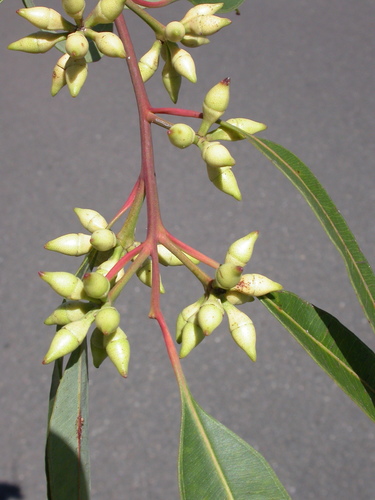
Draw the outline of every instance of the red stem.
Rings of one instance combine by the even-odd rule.
[[[164,114],[181,116],[201,119],[203,117],[203,113],[201,112],[196,111],[187,109],[180,108],[162,107],[156,108],[152,107],[151,106],[150,111],[156,114]]]

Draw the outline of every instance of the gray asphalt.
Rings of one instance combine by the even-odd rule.
[[[54,100],[49,96],[50,76],[58,53],[35,56],[7,51],[6,45],[34,30],[14,13],[22,2],[5,1],[0,7],[1,191],[1,321],[0,406],[1,410],[0,499],[24,498],[30,500],[45,499],[43,452],[49,384],[52,367],[40,365],[54,330],[42,323],[60,301],[37,276],[37,270],[75,270],[80,261],[44,251],[43,244],[56,236],[81,230],[72,209],[77,206],[94,208],[110,219],[123,202],[137,176],[139,161],[137,120],[131,86],[123,62],[109,59],[91,66],[89,78],[80,96],[73,101],[64,89]],[[206,91],[224,77],[232,77],[231,103],[225,118],[244,116],[267,123],[269,129],[261,135],[286,146],[308,164],[327,189],[348,222],[371,264],[375,265],[374,88],[374,1],[340,0],[255,0],[244,3],[240,16],[230,15],[233,24],[215,36],[209,46],[191,51],[197,63],[198,84],[184,81],[179,106],[198,110]],[[252,364],[221,327],[182,363],[193,395],[205,409],[261,452],[268,460],[294,500],[370,500],[374,498],[375,431],[373,424],[257,302],[246,307],[258,331],[258,362]],[[301,196],[269,162],[246,144],[238,143],[229,147],[237,162],[235,171],[245,199],[239,203],[217,191],[208,180],[196,150],[178,151],[170,145],[162,128],[154,132],[160,198],[165,226],[178,237],[220,261],[231,241],[253,230],[261,231],[248,272],[264,273],[312,303],[330,312],[374,349],[374,338],[350,287],[343,263]],[[90,421],[93,500],[176,500],[178,496],[176,465],[179,424],[179,395],[157,324],[147,318],[149,293],[135,281],[118,303],[133,350],[128,380],[122,380],[109,363],[90,371]],[[200,296],[200,286],[184,269],[166,269],[162,277],[167,290],[162,307],[171,326],[180,310]],[[139,56],[151,45],[152,35],[131,15],[130,26]],[[169,106],[158,74],[148,85],[154,106]],[[180,2],[158,13],[163,22],[181,18],[188,5]],[[144,235],[144,217],[139,225],[139,237]]]

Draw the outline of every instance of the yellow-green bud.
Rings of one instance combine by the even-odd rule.
[[[130,346],[126,334],[119,326],[114,333],[104,336],[103,344],[109,357],[117,369],[121,376],[127,377],[128,368],[130,356]]]
[[[88,299],[84,292],[83,286],[83,282],[73,274],[66,272],[39,272],[39,276],[47,283],[49,284],[54,291],[65,298],[73,300]]]
[[[29,53],[44,53],[54,47],[54,45],[60,41],[65,40],[67,35],[66,34],[52,33],[40,31],[39,32],[33,33],[12,43],[8,45],[8,49],[13,50],[21,51]]]
[[[259,235],[259,231],[253,231],[244,237],[237,240],[231,244],[226,255],[225,260],[226,263],[230,262],[232,264],[244,267],[249,261],[252,255],[253,251],[254,245]]]
[[[193,59],[191,55],[185,50],[179,47],[176,43],[169,42],[168,47],[170,51],[171,59],[171,63],[176,71],[182,76],[186,78],[193,83],[196,83],[197,79],[196,75],[195,64]]]
[[[45,249],[61,253],[66,255],[75,256],[80,256],[88,253],[91,247],[90,240],[90,236],[82,233],[70,233],[57,238],[47,242],[44,246]]]
[[[203,159],[209,167],[214,167],[216,168],[221,167],[232,166],[236,163],[234,159],[227,148],[218,142],[204,142],[201,153]]]
[[[211,181],[218,189],[227,194],[233,196],[236,200],[241,201],[242,197],[241,193],[238,186],[235,176],[232,171],[230,167],[211,167],[207,165],[207,170],[208,176]]]
[[[96,211],[91,209],[75,208],[74,211],[83,227],[89,231],[93,232],[99,229],[105,229],[108,225],[106,220]]]
[[[84,290],[88,297],[96,299],[104,300],[108,294],[110,287],[110,283],[108,279],[100,273],[96,272],[86,273],[83,278],[83,284]]]
[[[80,31],[75,31],[77,32],[70,33],[67,38],[65,47],[68,54],[74,59],[80,59],[84,58],[87,53],[89,48],[89,44],[87,39],[84,34]]]
[[[220,17],[212,15],[200,15],[188,21],[183,23],[187,34],[199,36],[209,36],[214,34],[224,27],[229,25],[231,23],[230,19]]]
[[[94,40],[99,50],[105,55],[109,57],[113,57],[126,58],[126,53],[123,44],[120,38],[115,34],[111,32],[94,32]]]
[[[66,85],[66,78],[65,69],[67,62],[70,58],[69,54],[65,54],[59,58],[53,70],[52,75],[51,95],[54,96]]]
[[[228,317],[230,332],[234,340],[246,353],[252,361],[256,361],[256,332],[252,320],[244,313],[232,305],[227,302],[223,304]]]
[[[122,248],[117,246],[111,258],[103,262],[97,267],[96,272],[105,275],[109,272],[122,256]],[[118,281],[122,277],[124,273],[124,269],[121,269],[117,274],[113,280],[114,282]],[[120,252],[115,251],[118,249]]]
[[[80,21],[82,18],[85,6],[85,0],[62,0],[62,6],[66,13],[77,21]]]
[[[171,42],[179,42],[185,35],[185,29],[184,25],[180,22],[176,21],[172,21],[165,26],[164,33],[165,39]]]
[[[162,79],[164,86],[167,91],[169,96],[174,104],[177,102],[182,78],[180,74],[176,71],[171,62],[170,58],[168,58],[164,65],[162,72]]]
[[[44,324],[49,325],[65,325],[71,322],[79,320],[83,318],[87,312],[91,310],[97,306],[93,303],[87,302],[83,302],[76,300],[68,301],[61,304],[44,322]]]
[[[115,233],[108,229],[96,229],[92,234],[90,240],[92,246],[99,251],[107,251],[115,247],[117,243],[117,239]]]
[[[111,23],[122,13],[124,6],[126,0],[100,0],[95,7],[84,21],[84,25],[87,27],[92,27],[98,24],[102,24]]]
[[[195,347],[205,338],[205,336],[200,326],[197,324],[191,322],[187,322],[183,328],[181,334],[182,338],[181,343],[181,349],[179,355],[180,359],[186,357],[191,351]]]
[[[196,316],[198,311],[200,307],[203,303],[205,299],[205,296],[203,296],[192,304],[184,308],[178,316],[176,323],[176,342],[180,344],[182,340],[182,331],[187,322],[196,322]]]
[[[238,132],[227,127],[225,124],[228,123],[239,128],[248,134],[254,134],[264,130],[268,127],[262,123],[256,122],[252,120],[244,118],[232,118],[234,119],[229,119],[222,123],[218,128],[211,132],[206,135],[207,140],[211,141],[213,140],[217,141],[218,140],[237,141],[246,138]]]
[[[193,129],[189,125],[182,123],[177,123],[172,126],[167,132],[170,142],[175,146],[179,148],[183,149],[193,144],[196,135]]]
[[[95,366],[97,369],[108,356],[107,352],[103,344],[104,337],[102,332],[97,328],[95,328],[91,336],[90,343],[91,350],[94,367]]]
[[[19,15],[27,20],[36,27],[40,29],[49,30],[64,30],[68,31],[74,29],[74,25],[62,17],[58,12],[51,8],[43,7],[33,7],[29,8],[23,8],[16,11]]]
[[[151,78],[157,69],[159,61],[162,44],[161,40],[156,40],[153,44],[150,50],[142,56],[138,63],[139,68],[142,78],[143,82],[145,82]]]
[[[185,23],[198,16],[203,16],[212,15],[219,11],[222,7],[223,7],[224,3],[216,3],[212,4],[206,3],[208,4],[200,4],[195,6],[187,11],[187,12],[183,18],[180,22]]]
[[[165,266],[178,266],[183,265],[181,261],[171,252],[165,247],[163,245],[159,244],[157,247],[158,255],[160,264],[164,265]],[[189,255],[187,255],[184,251],[184,253],[193,263],[198,264],[199,260]]]
[[[205,37],[201,37],[190,35],[185,35],[181,41],[182,44],[190,48],[193,48],[201,46],[210,43],[209,39]]]
[[[136,274],[140,281],[144,284],[150,287],[152,286],[152,262],[150,259],[146,259],[144,263],[142,265],[136,272]],[[165,293],[165,290],[160,277],[160,293]]]
[[[72,322],[66,325],[57,331],[51,343],[50,347],[43,360],[43,364],[47,364],[75,350],[83,341],[86,336],[89,329],[94,318],[93,315],[88,315],[77,321]]]
[[[215,286],[227,290],[236,286],[236,285],[240,280],[243,269],[242,267],[229,263],[224,263],[219,266],[216,271],[215,276]]]
[[[225,78],[209,90],[204,99],[202,107],[203,111],[203,119],[198,134],[204,136],[206,135],[210,126],[220,118],[228,107],[230,95],[230,78]]]
[[[234,290],[244,294],[253,296],[257,297],[273,292],[281,290],[283,288],[281,284],[275,282],[266,277],[259,274],[243,274],[240,280],[234,288]]]
[[[224,313],[224,309],[219,299],[213,295],[210,295],[200,308],[197,314],[197,322],[206,336],[211,334],[215,328],[219,326],[222,321]]]
[[[95,322],[98,329],[105,335],[111,334],[119,327],[120,321],[120,314],[116,308],[112,306],[107,307],[103,306],[98,312],[95,317]]]
[[[228,290],[224,295],[225,299],[231,304],[234,305],[241,305],[245,303],[254,301],[254,297],[232,290]]]
[[[84,58],[80,59],[69,58],[66,65],[65,69],[66,79],[67,84],[71,97],[77,97],[84,84],[86,80],[88,72],[87,63]]]

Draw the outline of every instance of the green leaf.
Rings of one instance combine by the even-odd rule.
[[[270,141],[253,136],[246,135],[249,141],[269,159],[290,181],[301,193],[313,211],[344,260],[350,280],[369,322],[375,331],[375,276],[369,264],[358,245],[346,222],[323,187],[305,164],[293,154],[281,146]]]
[[[339,386],[371,419],[375,420],[375,354],[355,335],[330,314],[304,301],[295,294],[285,291],[272,293],[260,298],[260,301],[294,337],[314,360]]]
[[[35,6],[35,4],[33,0],[22,0],[22,1],[26,8],[36,7]]]
[[[65,370],[61,375],[62,360],[56,362],[52,379],[50,398],[49,418],[46,447],[46,467],[48,500],[89,500],[90,478],[88,443],[88,383],[86,341],[72,353]]]
[[[196,5],[209,3],[211,4],[218,3],[222,3],[224,4],[222,8],[218,11],[219,14],[231,11],[238,9],[238,7],[246,0],[217,0],[213,1],[201,0],[190,0],[188,1],[194,5]]]
[[[220,499],[233,500],[281,500],[290,498],[270,466],[260,454],[235,434],[205,412],[195,401],[187,390],[182,392],[182,415],[179,458],[179,481],[182,500],[216,500]]]

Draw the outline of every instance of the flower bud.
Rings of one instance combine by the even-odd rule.
[[[224,313],[224,309],[219,299],[213,295],[210,295],[200,308],[197,314],[197,322],[206,336],[210,335],[214,329],[218,327],[222,321]]]
[[[166,25],[164,31],[164,35],[166,40],[172,42],[179,42],[185,35],[185,29],[184,25],[180,22],[176,21],[172,21]]]
[[[201,153],[203,159],[209,167],[217,168],[222,167],[232,166],[236,163],[234,159],[227,148],[218,142],[204,142]]]
[[[199,325],[191,322],[187,322],[183,328],[181,334],[182,338],[181,343],[181,349],[179,355],[180,359],[186,357],[191,351],[195,347],[202,341],[205,337],[201,328]]]
[[[104,337],[102,332],[97,328],[95,328],[91,336],[90,343],[92,357],[94,365],[97,369],[108,356],[107,352],[103,344]]]
[[[236,200],[241,201],[242,197],[241,193],[238,186],[236,179],[230,167],[211,167],[207,165],[207,170],[208,176],[211,181],[218,189],[227,194],[233,196]]]
[[[83,286],[83,282],[73,274],[66,272],[38,272],[39,275],[45,282],[49,284],[54,291],[65,298],[73,300],[88,299],[84,292]]]
[[[80,31],[75,31],[77,32],[70,33],[67,38],[65,46],[66,52],[74,59],[80,59],[84,58],[87,53],[89,48],[89,44],[87,39],[84,34]]]
[[[235,305],[241,305],[245,303],[254,301],[254,297],[238,292],[234,290],[228,290],[224,295],[225,298],[230,304]]]
[[[223,7],[224,3],[219,3],[211,4],[207,3],[209,4],[199,4],[188,10],[183,19],[179,22],[184,23],[185,23],[196,17],[201,16],[213,15],[217,12]]]
[[[90,302],[82,302],[78,300],[64,301],[44,322],[44,324],[49,325],[65,325],[72,322],[82,319],[86,314],[89,311],[96,307],[96,305]]]
[[[231,244],[226,255],[225,260],[226,263],[229,262],[235,265],[244,267],[249,261],[252,255],[253,251],[254,245],[259,235],[259,231],[253,231],[244,237],[237,240]]]
[[[256,122],[252,120],[244,118],[232,118],[234,119],[229,119],[222,123],[218,128],[211,132],[206,135],[207,140],[212,141],[222,140],[233,141],[237,141],[246,138],[240,133],[227,127],[226,124],[227,123],[234,126],[239,128],[248,134],[254,134],[264,130],[268,127],[262,123]]]
[[[179,266],[184,264],[171,252],[165,247],[163,245],[159,244],[157,247],[158,255],[159,259],[159,263],[165,266]],[[189,255],[187,255],[184,251],[184,253],[193,263],[198,264],[199,264],[199,260]]]
[[[170,58],[168,58],[164,65],[162,72],[162,79],[164,86],[167,91],[169,96],[174,104],[178,101],[178,96],[181,84],[181,75],[176,71],[171,62]]]
[[[182,38],[181,43],[189,48],[193,48],[201,46],[210,43],[210,42],[209,38],[190,35],[186,35]]]
[[[66,79],[67,84],[71,97],[77,97],[84,84],[86,80],[88,72],[87,63],[84,58],[80,59],[76,59],[70,58],[67,62],[65,69]]]
[[[205,136],[210,126],[220,118],[228,107],[230,95],[230,78],[226,78],[209,90],[204,99],[202,109],[203,107],[203,119],[198,134],[202,136]]]
[[[98,312],[95,317],[96,327],[105,335],[111,334],[119,327],[120,321],[120,314],[116,308],[112,306],[107,307],[103,306]]]
[[[231,304],[223,303],[224,307],[228,317],[230,332],[234,340],[246,353],[252,361],[256,361],[256,332],[252,320],[244,313]]]
[[[84,228],[91,232],[93,232],[99,229],[105,229],[108,225],[106,220],[95,210],[78,208],[74,208],[74,211],[79,219],[80,223],[82,224]]]
[[[91,247],[90,240],[90,236],[82,233],[70,233],[57,238],[48,242],[43,247],[48,250],[58,252],[66,255],[75,256],[79,256],[84,255],[88,253]]]
[[[196,322],[196,316],[199,309],[205,300],[205,296],[201,296],[197,301],[190,305],[184,308],[178,316],[176,323],[176,342],[180,344],[182,340],[182,331],[187,322]]]
[[[121,376],[127,378],[128,367],[130,356],[130,347],[129,342],[125,333],[121,328],[117,328],[115,332],[103,337],[103,344],[109,357],[119,372]]]
[[[29,8],[24,8],[17,10],[17,14],[29,21],[33,25],[40,29],[47,30],[62,30],[69,31],[74,28],[74,25],[62,17],[58,12],[51,8],[43,7],[33,7]]]
[[[95,7],[84,21],[84,25],[87,27],[92,27],[98,24],[103,24],[110,23],[114,22],[117,17],[122,13],[124,6],[126,0],[100,0]]]
[[[65,54],[59,58],[53,70],[52,75],[51,95],[54,96],[66,85],[66,78],[65,69],[67,62],[70,58],[69,54]]]
[[[43,364],[47,364],[75,350],[84,340],[94,318],[93,315],[88,315],[81,319],[70,323],[66,325],[56,332],[49,349],[43,360]]]
[[[62,0],[62,6],[66,13],[77,21],[79,22],[82,18],[85,6],[85,0]]]
[[[120,38],[115,34],[111,32],[94,32],[94,40],[100,52],[109,57],[113,57],[126,58],[126,53],[123,44]]]
[[[175,146],[179,148],[183,149],[193,144],[196,135],[193,129],[189,126],[185,124],[181,123],[177,123],[172,126],[167,132],[170,142]]]
[[[207,15],[203,16],[198,16],[183,24],[186,30],[186,34],[200,36],[209,36],[214,34],[224,27],[229,25],[231,23],[230,19],[224,18],[212,15]]]
[[[115,233],[108,229],[96,229],[92,234],[90,240],[92,246],[99,251],[107,251],[115,247],[117,243],[117,239]]]
[[[283,288],[281,284],[275,282],[264,276],[257,274],[243,274],[240,280],[234,288],[234,290],[244,294],[253,296],[257,297],[273,292],[281,290]]]
[[[193,83],[196,83],[197,79],[196,74],[195,65],[194,61],[192,57],[185,49],[179,48],[177,44],[169,42],[168,47],[170,51],[171,59],[171,63],[176,71],[182,76],[186,78]]]
[[[29,53],[44,53],[51,49],[58,42],[66,39],[67,34],[51,33],[42,31],[38,31],[40,32],[33,33],[12,43],[8,45],[8,49],[13,50],[21,51]]]
[[[96,272],[101,273],[99,274],[105,275],[109,272],[122,256],[122,247],[120,246],[116,247],[111,258],[103,262],[97,267]],[[117,274],[111,281],[117,282],[122,277],[124,273],[124,269],[121,269]]]
[[[136,272],[136,274],[140,281],[144,284],[150,287],[152,286],[152,262],[150,259],[146,259],[144,263],[142,265]],[[160,277],[160,293],[165,293],[165,290]]]
[[[151,78],[157,69],[159,61],[162,44],[161,40],[156,40],[153,44],[150,50],[141,57],[138,63],[139,68],[142,78],[143,82],[145,82]]]
[[[107,296],[110,289],[110,283],[108,279],[100,273],[96,272],[92,272],[90,273],[86,273],[83,277],[83,284],[84,290],[88,297],[96,299],[104,300]]]
[[[241,266],[237,266],[233,264],[229,263],[224,263],[219,266],[216,271],[215,276],[215,286],[224,289],[229,289],[235,287],[240,280],[243,269]]]

